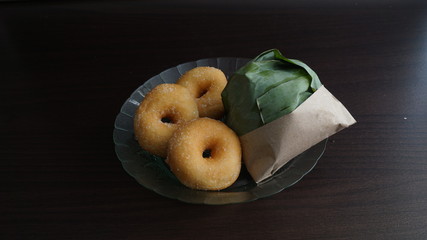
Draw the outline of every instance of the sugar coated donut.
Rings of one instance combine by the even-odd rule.
[[[169,143],[168,150],[168,154],[166,162],[174,174],[183,184],[192,189],[207,190],[220,190],[228,187],[234,183],[240,174],[241,164],[241,148],[239,139],[235,133],[223,123],[217,120],[206,118],[199,118],[186,123],[180,126],[174,133]]]
[[[208,117],[216,119],[220,119],[224,113],[224,109],[222,101],[221,94],[227,83],[226,77],[222,71],[216,68],[212,67],[197,67],[190,70],[183,74],[179,79],[177,83],[187,88],[196,100],[198,107],[200,117]]]
[[[148,93],[140,104],[135,114],[134,121],[134,132],[139,144],[142,148],[155,155],[166,157],[167,153],[167,144],[173,133],[177,129],[179,124],[198,118],[198,112],[197,105],[194,99],[186,88],[177,84],[160,84],[154,88]]]

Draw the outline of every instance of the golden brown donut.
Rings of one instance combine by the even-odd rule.
[[[239,139],[235,133],[223,123],[217,120],[206,118],[199,118],[186,123],[180,126],[174,133],[169,142],[167,159],[166,161],[174,175],[186,186],[193,189],[206,190],[220,190],[228,187],[234,183],[240,174],[241,164],[241,148]]]
[[[198,112],[197,105],[194,99],[186,88],[177,84],[160,84],[154,88],[148,93],[140,104],[135,114],[134,121],[134,132],[139,144],[142,148],[155,155],[166,157],[167,153],[167,144],[173,133],[177,129],[179,124],[198,118]]]
[[[220,119],[224,113],[224,109],[222,101],[221,94],[227,83],[226,77],[222,71],[216,68],[212,67],[197,67],[190,70],[183,74],[179,79],[177,83],[187,88],[196,100],[198,107],[200,117],[208,117],[216,119]]]

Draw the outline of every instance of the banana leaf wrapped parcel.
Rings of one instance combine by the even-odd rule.
[[[348,127],[356,122],[344,106],[323,86],[315,72],[301,61],[284,57],[277,49],[272,49],[261,54],[236,71],[230,78],[226,87],[222,93],[222,97],[226,113],[226,122],[240,137],[242,145],[244,162],[253,179],[258,183],[268,178],[292,159],[319,142],[341,130]]]

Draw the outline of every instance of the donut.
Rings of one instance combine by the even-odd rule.
[[[216,119],[220,119],[224,113],[224,107],[222,101],[221,94],[227,83],[226,77],[222,71],[216,68],[212,67],[197,67],[190,70],[185,73],[178,79],[177,83],[187,88],[196,100],[198,107],[200,117],[207,117]]]
[[[136,111],[134,119],[134,131],[135,137],[141,147],[145,150],[153,154],[165,158],[167,155],[167,144],[173,133],[178,127],[178,125],[196,118],[198,118],[198,112],[197,105],[194,99],[186,88],[177,84],[159,84],[149,92],[142,101]]]
[[[182,184],[190,188],[200,190],[221,190],[226,188],[233,184],[240,174],[242,153],[239,139],[235,133],[221,121],[208,118],[199,118],[181,125],[174,133],[169,143],[166,162],[174,174]]]

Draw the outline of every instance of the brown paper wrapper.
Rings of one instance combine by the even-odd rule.
[[[288,162],[295,157],[324,139],[357,122],[343,105],[323,86],[322,86],[297,108],[292,112],[274,121],[263,126],[240,137],[242,146],[244,163],[253,179],[258,183],[266,179],[271,176]]]

